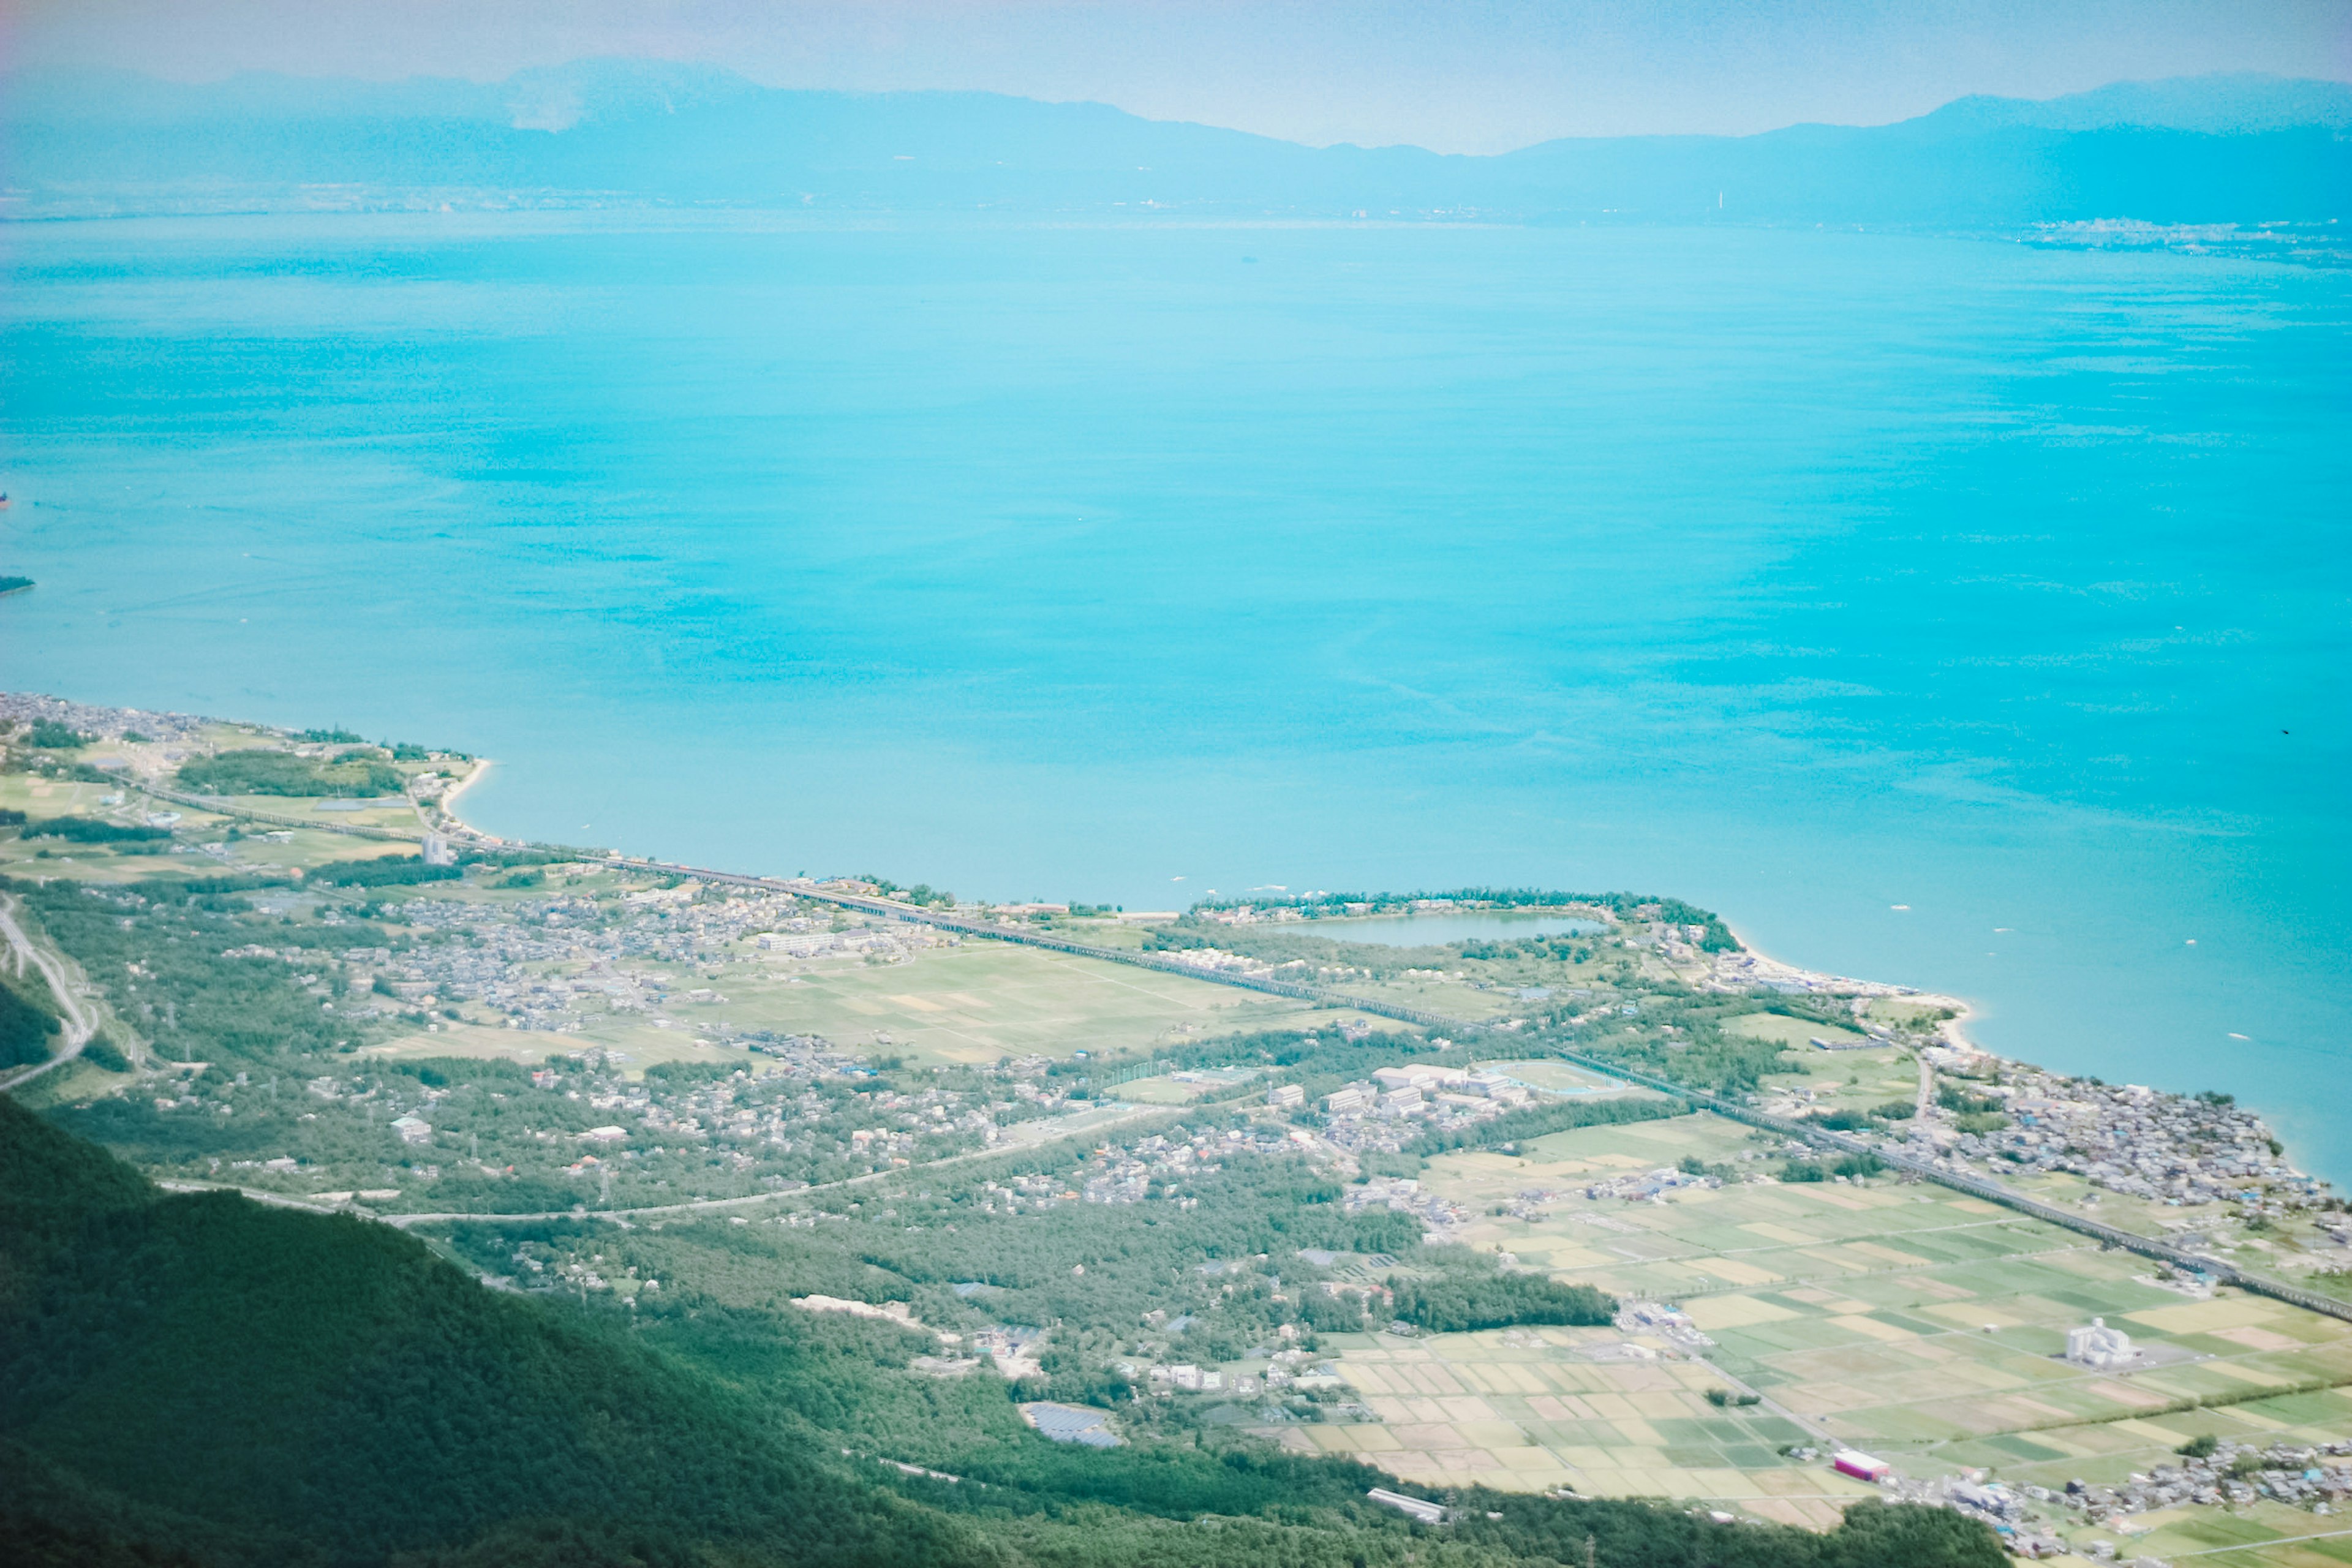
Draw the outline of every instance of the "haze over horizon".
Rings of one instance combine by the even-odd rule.
[[[0,45],[9,68],[101,65],[194,82],[250,71],[389,80],[425,75],[493,81],[524,69],[606,56],[720,66],[765,86],[861,90],[983,90],[1053,101],[1101,101],[1149,119],[1201,122],[1314,145],[1406,143],[1445,153],[1496,153],[1559,137],[1673,133],[1746,134],[1805,122],[1868,125],[1908,119],[1971,94],[2044,99],[2123,81],[2228,71],[2352,81],[2352,14],[2339,5],[2270,0],[2259,5],[2105,0],[2055,11],[2011,0],[1901,6],[1839,0],[1764,9],[1692,0],[1654,6],[1613,0],[1444,7],[1393,0],[1086,5],[1046,0],[819,0],[768,8],[725,0],[458,7],[438,0],[399,0],[372,8],[362,26],[348,12],[268,0],[232,0],[198,8],[167,0],[36,0],[18,8]]]

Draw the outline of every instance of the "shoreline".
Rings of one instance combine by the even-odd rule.
[[[1727,920],[1724,923],[1744,952],[1777,974],[1852,993],[1892,994],[1929,1005],[1949,1007],[1955,1016],[1938,1023],[1935,1032],[1948,1047],[1967,1054],[2000,1058],[1969,1037],[1966,1026],[1979,1014],[1977,1006],[1966,998],[1912,987],[1900,983],[1874,981],[1809,969],[1777,957],[1755,944],[1744,931]],[[437,805],[451,828],[479,842],[504,845],[509,842],[484,830],[462,817],[456,809],[459,797],[485,778],[495,764],[493,758],[478,758],[474,771],[443,795]],[[1328,923],[1347,925],[1351,918],[1343,917]],[[1317,921],[1301,923],[1309,927],[1328,922]]]
[[[1968,999],[1944,993],[1917,989],[1891,982],[1874,982],[1822,971],[1811,971],[1776,957],[1754,943],[1743,931],[1727,920],[1725,924],[1743,951],[1767,964],[1793,975],[1844,986],[1886,990],[1923,1004],[1950,1007],[1956,1016],[1938,1024],[1937,1031],[1953,1049],[2003,1059],[1969,1037],[1966,1026],[1979,1015],[1979,1009]]]
[[[1932,1008],[1949,1009],[1951,1017],[1936,1020],[1928,1041],[1958,1053],[2037,1071],[2057,1072],[2031,1059],[1990,1051],[1971,1038],[1969,1027],[1983,1012],[1967,998],[1894,983],[1871,981],[1797,965],[1760,949],[1727,921],[1726,928],[1740,946],[1737,952],[1709,954],[1684,950],[1676,959],[1660,953],[1670,973],[1685,984],[1706,990],[1755,989],[1855,1000],[1891,998]],[[492,757],[475,757],[470,770],[434,803],[435,817],[423,826],[488,848],[530,848],[531,840],[509,840],[481,828],[462,816],[462,801],[498,765]],[[67,717],[98,729],[142,726],[178,732],[191,731],[203,721],[142,710],[88,708],[64,700],[5,693],[11,710],[59,709]],[[588,858],[623,861],[724,881],[786,881],[726,871],[681,866],[607,849],[588,852]],[[908,912],[878,900],[870,901],[878,911],[900,917]],[[837,898],[834,901],[866,905],[869,900]],[[400,833],[382,833],[376,837],[402,837]],[[322,826],[330,825],[305,821],[299,826]],[[1003,934],[992,929],[980,934]]]
[[[2011,1057],[1990,1050],[1969,1036],[1967,1026],[1980,1013],[1967,998],[1889,982],[1879,982],[1805,968],[1778,958],[1754,945],[1743,931],[1727,921],[1723,924],[1739,944],[1739,955],[1750,961],[1759,972],[1752,979],[1762,984],[1783,980],[1804,983],[1804,993],[1839,994],[1853,998],[1891,997],[1928,1006],[1950,1008],[1953,1016],[1937,1022],[1929,1049],[1939,1047],[1963,1056],[2001,1064],[2006,1068],[2029,1070],[2070,1079],[2075,1076],[2022,1058]],[[450,812],[448,819],[481,842],[504,845],[509,842],[481,832]],[[2311,1177],[2314,1173],[2290,1162],[2288,1169],[2297,1176]],[[466,784],[475,783],[489,765],[486,759]],[[612,850],[615,858],[644,859]],[[2159,1093],[2179,1096],[2189,1091],[2158,1089]],[[1312,921],[1300,923],[1307,930],[1325,922]],[[1199,977],[1218,982],[1221,977],[1210,972]],[[721,877],[749,874],[717,872]],[[1871,1036],[1882,1045],[1894,1043]]]
[[[455,830],[471,837],[490,842],[504,842],[480,829],[461,816],[455,808],[459,798],[487,777],[495,765],[495,759],[481,757],[476,759],[472,771],[444,792],[435,805],[439,813]]]

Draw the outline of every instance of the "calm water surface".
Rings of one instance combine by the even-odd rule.
[[[1169,905],[1267,883],[1366,890],[1503,883],[1668,891],[1716,908],[1776,956],[1972,997],[1990,1046],[2115,1079],[2234,1090],[2281,1121],[2308,1165],[2352,1178],[2347,712],[2349,279],[2245,263],[1874,236],[1724,231],[1043,226],[595,216],[167,221],[8,226],[0,322],[0,565],[42,585],[0,605],[6,682],[96,700],[356,729],[478,749],[504,765],[468,806],[490,828],[782,872],[867,870],[977,894]]]

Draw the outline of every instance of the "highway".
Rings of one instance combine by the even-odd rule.
[[[16,1089],[78,1058],[95,1034],[96,1017],[78,995],[62,963],[30,941],[16,920],[15,900],[0,896],[0,936],[21,970],[28,965],[40,973],[59,1006],[62,1035],[61,1049],[44,1061],[16,1071],[0,1080],[0,1091]]]

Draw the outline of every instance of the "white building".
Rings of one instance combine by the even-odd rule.
[[[1414,1498],[1382,1488],[1372,1488],[1366,1494],[1370,1500],[1395,1509],[1425,1524],[1442,1523],[1445,1515],[1443,1505],[1429,1500]]]
[[[1383,1088],[1391,1090],[1407,1087],[1428,1090],[1442,1087],[1457,1087],[1466,1082],[1472,1075],[1465,1069],[1413,1064],[1377,1068],[1372,1076]]]
[[[1297,1108],[1304,1104],[1304,1089],[1296,1084],[1276,1086],[1267,1092],[1266,1102],[1270,1107],[1279,1110]]]
[[[433,1131],[429,1123],[413,1115],[403,1115],[391,1123],[393,1129],[404,1142],[415,1144],[430,1142]]]
[[[807,958],[833,951],[843,944],[833,932],[790,933],[771,931],[757,934],[753,939],[760,951],[779,952],[794,958]]]
[[[2105,1326],[2104,1319],[2095,1318],[2089,1326],[2072,1328],[2067,1334],[2065,1360],[2096,1369],[2106,1370],[2128,1364],[2138,1359],[2127,1332]]]

